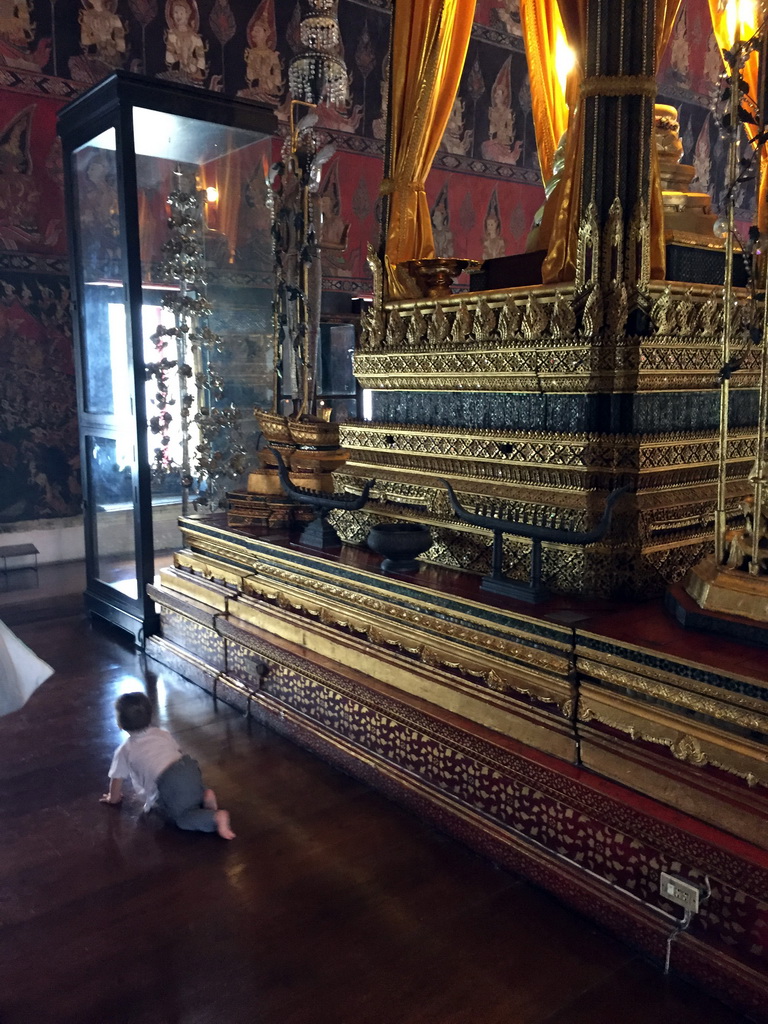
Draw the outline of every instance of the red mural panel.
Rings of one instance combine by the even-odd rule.
[[[56,135],[56,112],[63,105],[60,101],[3,91],[0,112],[0,249],[31,253],[66,254],[66,229],[63,206],[63,170],[60,144]]]

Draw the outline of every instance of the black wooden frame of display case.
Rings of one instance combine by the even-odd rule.
[[[139,107],[189,119],[252,132],[268,137],[277,135],[278,121],[272,110],[254,103],[194,87],[117,71],[60,111],[57,120],[63,148],[64,181],[73,304],[73,336],[75,356],[81,461],[83,476],[83,510],[86,539],[86,588],[84,596],[87,610],[132,634],[138,644],[158,629],[158,615],[146,587],[154,579],[154,552],[152,514],[151,475],[145,427],[144,363],[141,318],[143,284],[141,270],[139,216],[133,120],[133,108]],[[134,541],[138,596],[135,600],[97,577],[94,510],[88,508],[89,485],[85,477],[89,466],[86,439],[98,433],[105,417],[86,412],[85,335],[82,318],[82,282],[76,269],[81,261],[79,232],[74,221],[76,189],[71,162],[74,152],[112,127],[116,134],[116,161],[121,241],[122,285],[130,316],[130,335],[128,339],[129,381],[134,406],[137,477],[133,479]]]

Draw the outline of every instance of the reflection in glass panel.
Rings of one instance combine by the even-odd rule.
[[[106,437],[89,437],[87,474],[97,578],[135,599],[138,595],[136,576],[132,473],[130,462],[125,462],[125,455],[117,439]]]
[[[85,366],[85,408],[88,412],[109,414],[114,411],[112,380],[115,371],[123,380],[128,365],[125,347],[118,348],[118,341],[125,342],[125,317],[124,310],[118,323],[109,308],[117,303],[123,311],[124,294],[121,265],[121,245],[116,165],[114,149],[114,129],[109,129],[96,143],[83,146],[73,154],[75,207],[80,245],[80,260],[77,272],[83,275],[82,323],[83,355]],[[102,137],[111,143],[111,149],[99,144]],[[115,338],[111,332],[116,326],[119,333]]]
[[[182,498],[182,477],[190,476],[189,501],[210,508],[206,462],[221,474],[216,500],[228,489],[243,485],[249,467],[237,451],[254,452],[258,433],[253,407],[271,408],[274,383],[271,223],[266,203],[265,168],[272,162],[271,140],[228,127],[199,123],[178,116],[134,109],[142,279],[144,283],[144,356],[151,379],[147,383],[148,452],[153,471],[153,516],[156,551],[179,546],[181,536],[170,525],[169,504]],[[184,451],[181,413],[186,389],[189,396],[189,437]],[[175,256],[183,235],[193,243],[181,260]],[[225,427],[215,422],[220,411],[226,420]],[[205,314],[199,314],[197,303],[208,304]],[[158,335],[159,325],[173,332]]]
[[[352,368],[352,359],[355,343],[355,327],[350,324],[321,326],[320,341],[320,381],[319,394],[324,395],[354,396],[356,392],[356,383]]]

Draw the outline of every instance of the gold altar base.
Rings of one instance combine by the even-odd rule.
[[[295,486],[327,494],[334,494],[335,488],[333,473],[343,468],[349,457],[349,452],[341,447],[329,449],[296,448],[290,455],[289,478]]]
[[[374,422],[342,424],[339,440],[352,454],[337,478],[337,489],[360,493],[363,481],[375,477],[374,499],[361,514],[339,515],[336,529],[346,542],[362,541],[367,518],[420,517],[433,528],[436,543],[425,558],[445,566],[483,573],[488,571],[490,536],[459,529],[448,508],[440,478],[448,479],[467,510],[586,531],[598,521],[609,491],[628,484],[632,493],[621,500],[605,542],[586,549],[545,551],[544,583],[559,593],[638,598],[659,596],[711,550],[719,455],[716,403],[719,396],[723,315],[722,288],[714,285],[649,282],[642,296],[643,333],[635,334],[626,291],[606,291],[586,281],[554,287],[520,288],[387,303],[367,316],[355,360],[356,379],[373,393]],[[759,361],[753,345],[730,383],[732,404],[741,408],[742,425],[732,429],[728,442],[727,517],[736,521],[755,451],[757,428],[749,426],[748,395],[759,383]],[[525,546],[508,539],[508,575],[525,578]],[[608,395],[619,416],[595,413]],[[530,428],[470,426],[474,423],[530,423]],[[749,296],[736,289],[746,311]],[[609,432],[611,423],[622,424],[622,432]],[[568,429],[571,422],[584,424],[584,430]]]
[[[768,631],[768,576],[754,576],[744,570],[716,564],[713,556],[690,569],[683,585],[685,591],[705,611],[743,617],[760,624]]]
[[[665,941],[674,925],[674,908],[659,899],[659,870],[668,870],[698,885],[712,878],[712,894],[675,946],[675,967],[760,1020],[768,1022],[768,948],[761,940],[768,894],[765,820],[768,813],[768,777],[764,755],[768,724],[764,655],[724,639],[707,650],[655,606],[555,600],[537,610],[481,591],[472,576],[428,567],[396,579],[382,573],[372,553],[348,547],[332,556],[308,551],[284,535],[226,529],[222,522],[181,519],[185,547],[149,592],[160,608],[162,633],[148,641],[147,653],[224,700],[411,807],[432,822],[551,892],[662,961]]]
[[[283,493],[278,474],[276,469],[265,468],[250,473],[248,477],[247,488],[248,493],[257,495],[270,496],[282,495]]]
[[[272,529],[287,529],[295,522],[300,521],[300,510],[292,500],[280,493],[276,494],[251,493],[247,491],[233,491],[227,493],[227,522],[230,527],[241,528],[257,525]]]
[[[482,575],[490,572],[491,532],[458,523],[450,511],[444,487],[434,483],[436,475],[448,479],[468,509],[494,508],[502,517],[584,530],[591,529],[599,520],[612,483],[599,472],[579,465],[581,445],[575,440],[514,439],[510,434],[496,438],[451,438],[453,452],[431,458],[416,451],[415,430],[408,437],[392,432],[397,444],[412,447],[406,458],[413,465],[425,465],[421,475],[407,468],[399,452],[356,451],[344,470],[336,475],[337,488],[358,493],[365,479],[376,478],[371,500],[363,511],[334,513],[331,518],[340,537],[348,544],[363,544],[371,526],[388,521],[416,521],[431,526],[434,544],[423,557],[429,562]],[[699,479],[686,484],[687,467],[673,465],[689,454],[713,459],[717,444],[699,439],[687,445],[679,440],[677,447],[636,443],[621,453],[622,461],[640,463],[641,473],[626,474],[622,480],[633,479],[637,492],[620,499],[610,532],[602,542],[585,547],[543,544],[542,578],[547,587],[557,593],[601,597],[645,597],[661,595],[671,582],[676,582],[711,550],[716,496],[715,465],[698,464],[693,471]],[[526,580],[530,565],[530,542],[510,535],[504,538],[503,570],[513,579]],[[728,509],[736,519],[750,461],[742,457],[740,437],[731,446],[738,475],[728,483]],[[347,425],[344,431],[377,440],[383,428]],[[442,438],[433,439],[425,429],[420,449],[435,449]],[[519,462],[502,456],[491,462],[494,451],[520,451]],[[550,467],[537,465],[537,451],[553,453]],[[673,464],[665,474],[653,465],[666,457]],[[657,474],[668,486],[646,489]],[[473,473],[469,473],[470,454],[484,452],[473,460]]]

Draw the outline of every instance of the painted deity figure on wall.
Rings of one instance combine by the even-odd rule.
[[[709,36],[707,48],[704,60],[704,74],[711,87],[713,93],[717,91],[720,75],[723,73],[724,65],[721,51],[713,31]]]
[[[491,105],[489,109],[489,138],[481,147],[483,158],[507,164],[516,164],[519,159],[523,141],[515,138],[515,114],[511,105],[512,94],[511,83],[511,67],[512,57],[510,56],[503,64],[497,76],[491,91]]]
[[[711,184],[711,151],[710,128],[709,114],[705,119],[696,141],[693,158],[693,165],[696,172],[691,185],[698,188],[701,192],[710,194]]]
[[[350,224],[344,221],[341,212],[341,187],[339,179],[339,164],[336,160],[329,168],[316,200],[320,222],[320,242],[323,249],[335,249],[343,252],[347,245],[347,240]]]
[[[243,187],[239,219],[235,260],[238,265],[247,266],[252,269],[268,271],[272,269],[273,258],[272,254],[271,217],[266,201],[266,191],[267,187],[263,168],[258,165]]]
[[[36,26],[31,17],[32,5],[28,0],[0,0],[0,66],[33,70],[38,71],[48,63],[51,50],[51,38],[40,39],[32,50],[31,48]]]
[[[284,87],[281,60],[277,48],[277,36],[275,20],[274,0],[263,0],[248,23],[247,34],[248,47],[244,51],[248,89],[239,93],[253,99],[275,104],[279,102]]]
[[[450,227],[450,215],[448,201],[448,186],[446,183],[440,191],[431,212],[431,218],[435,251],[437,257],[454,257],[454,237]]]
[[[670,72],[674,80],[685,85],[689,82],[690,54],[690,47],[688,37],[688,20],[686,6],[682,5],[679,15],[674,27],[670,47]]]
[[[372,121],[372,130],[374,138],[382,140],[386,138],[386,131],[388,116],[389,82],[390,56],[390,52],[388,48],[383,61],[383,72],[381,82],[381,101],[380,116]]]
[[[519,4],[519,0],[503,0],[500,4],[493,8],[492,12],[496,21],[502,26],[505,31],[511,35],[520,36],[522,31]]]
[[[0,130],[0,247],[10,250],[35,246],[42,240],[38,224],[38,210],[40,194],[34,180],[30,146],[32,121],[35,108],[31,105],[17,114]]]
[[[117,14],[117,0],[82,0],[83,8],[79,14],[80,32],[80,43],[85,52],[108,65],[116,67],[122,64],[126,49],[125,28],[121,19]]]
[[[498,258],[506,254],[506,244],[502,235],[501,220],[497,191],[494,189],[488,205],[484,221],[483,255],[483,259]]]
[[[206,47],[199,33],[199,10],[195,0],[167,0],[165,10],[166,23],[168,27],[165,36],[166,51],[164,60],[170,71],[163,77],[173,77],[183,81],[200,82],[205,78],[207,68],[205,59]]]
[[[30,5],[27,0],[0,0],[0,36],[15,47],[26,48],[32,40],[35,26],[31,19]]]
[[[464,128],[464,102],[458,95],[454,101],[449,119],[439,147],[444,151],[452,154],[465,155],[471,151],[473,132]]]

